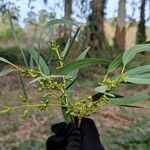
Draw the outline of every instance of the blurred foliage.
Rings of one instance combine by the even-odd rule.
[[[11,47],[7,47],[9,48],[5,47],[7,48],[0,47],[0,57],[3,57],[9,60],[11,60],[11,62],[15,64],[22,65],[24,64],[24,62],[22,58],[22,54],[20,52],[19,47],[15,46],[13,48],[13,46]],[[40,55],[47,61],[45,62],[48,62],[51,54],[49,50],[50,49],[45,49],[40,51]],[[30,56],[28,52],[27,52],[25,48],[23,48],[23,52],[24,51],[28,64],[30,61]]]
[[[2,25],[0,29],[0,39],[5,40],[9,40],[13,39],[12,31],[10,27],[6,25]],[[24,35],[23,30],[19,27],[16,26],[15,31],[18,37],[18,38],[22,38]]]

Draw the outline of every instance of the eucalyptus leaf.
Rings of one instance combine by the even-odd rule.
[[[92,100],[95,101],[99,100],[104,94],[105,93],[97,93],[93,95],[92,96]]]
[[[40,68],[43,72],[44,73],[47,75],[49,75],[49,69],[46,63],[43,59],[38,53],[38,52],[31,47],[28,46],[26,49],[30,54],[34,60],[38,67],[39,65]]]
[[[34,68],[34,62],[32,56],[30,56],[30,69],[34,70],[35,66]]]
[[[76,38],[78,35],[80,31],[80,28],[82,27],[79,26],[73,37],[73,39],[72,37],[69,43],[67,42],[68,45],[67,45],[62,53],[62,57],[65,59],[68,55],[76,39]]]
[[[133,77],[125,77],[126,80],[131,83],[140,84],[150,84],[150,77],[149,79],[145,78]]]
[[[102,93],[105,93],[108,87],[104,85],[97,87],[95,89],[96,92]]]
[[[10,12],[11,11],[8,11],[8,15],[11,29],[13,37],[15,40],[18,46],[21,53],[26,67],[28,66],[26,56],[25,58],[25,54],[22,48],[21,47],[17,37],[13,23],[12,18]]]
[[[143,78],[150,79],[150,73],[146,73],[142,74],[138,75],[138,74],[133,77],[139,78]]]
[[[145,92],[140,92],[136,94],[135,95],[122,98],[109,98],[110,101],[109,102],[110,104],[117,105],[128,105],[139,102],[146,100],[148,100],[150,97],[150,95]]]
[[[71,39],[70,37],[67,41],[67,42],[64,49],[61,53],[61,56],[64,58],[67,52],[67,51],[69,48],[71,40]]]
[[[87,53],[88,53],[89,49],[91,48],[89,47],[87,48],[78,56],[76,60],[81,60],[85,58]],[[69,73],[70,77],[71,75],[73,79],[76,78],[77,75],[79,71],[79,69],[75,70]]]
[[[86,67],[90,65],[103,64],[109,64],[109,62],[107,60],[99,58],[84,58],[86,59],[76,60],[71,62],[67,64],[63,67],[57,70],[59,71],[56,73],[61,74],[68,74],[73,71],[79,69],[84,68],[82,67]]]
[[[2,57],[0,57],[0,61],[1,61],[8,64],[13,65],[14,65],[14,64]]]
[[[122,59],[123,63],[124,67],[125,66],[133,59],[136,54],[144,51],[150,51],[150,44],[140,44],[138,45],[137,45],[131,48],[126,51],[125,52],[123,55]]]
[[[28,98],[25,86],[25,84],[21,75],[19,71],[18,74],[19,72],[19,77],[20,79],[23,92],[25,100],[29,99]]]
[[[123,54],[121,54],[113,60],[110,64],[108,68],[108,73],[109,73],[113,71],[118,67],[120,66],[122,62],[122,58]]]
[[[78,77],[76,77],[71,83],[67,85],[66,90],[70,88],[70,86],[71,88],[73,84],[74,84]]]
[[[40,34],[38,42],[38,47],[40,50],[40,44],[42,40],[42,37],[44,33],[47,29],[55,26],[56,25],[64,24],[65,25],[71,25],[78,26],[76,23],[70,20],[66,19],[55,19],[50,21],[43,27],[43,28]]]
[[[20,69],[20,68],[12,63],[6,59],[2,57],[0,57],[0,61],[1,61],[10,65],[16,68],[16,69]]]
[[[9,73],[14,71],[14,69],[10,68],[8,69],[3,69],[0,73],[0,77],[4,76],[8,74],[9,74]]]
[[[133,76],[145,73],[150,72],[150,65],[146,65],[142,66],[132,69],[129,70],[124,73],[126,76]]]

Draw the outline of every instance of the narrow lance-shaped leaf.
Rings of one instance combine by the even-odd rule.
[[[123,54],[121,54],[113,60],[110,64],[108,68],[108,73],[109,73],[113,71],[118,67],[120,66],[122,62],[122,58]]]
[[[129,105],[135,103],[140,102],[144,100],[148,100],[150,98],[150,94],[149,96],[146,92],[139,92],[139,93],[135,95],[122,98],[108,98],[110,99],[109,103],[115,105]]]
[[[0,57],[0,61],[1,61],[10,65],[17,69],[21,69],[20,68],[9,61],[2,57]]]
[[[62,110],[62,114],[66,123],[70,123],[72,121],[70,116],[65,112],[67,112],[67,108],[62,106],[61,109]],[[61,105],[64,105],[63,101],[62,103],[61,101]]]
[[[101,64],[109,64],[109,62],[107,60],[99,58],[84,58],[86,59],[76,60],[71,62],[67,64],[63,67],[59,69],[58,69],[57,73],[60,74],[68,74],[73,71],[78,69],[92,65]]]
[[[135,76],[131,77],[125,77],[126,80],[131,83],[140,84],[150,84],[150,76],[148,79],[146,78],[133,77]]]
[[[81,60],[85,58],[87,53],[88,53],[88,52],[90,48],[89,46],[88,48],[83,51],[77,58],[76,60]],[[74,78],[76,78],[77,74],[79,71],[79,69],[75,70],[69,73],[69,75],[73,77]]]
[[[67,90],[72,87],[73,83],[74,84],[78,77],[76,77],[70,84],[69,83],[65,89],[66,90]]]
[[[14,71],[14,69],[10,68],[8,69],[3,69],[0,73],[0,77],[4,76],[8,74],[9,74],[9,73]]]
[[[63,49],[65,50],[61,53],[64,54],[61,56],[65,59],[68,55],[76,39],[76,38],[78,35],[80,31],[80,28],[82,27],[79,26],[73,37],[70,41],[70,42],[66,44],[68,44],[67,49]]]
[[[62,55],[63,59],[66,54],[70,44],[71,40],[70,37],[67,41],[67,42],[64,49],[61,53],[61,57]]]
[[[142,66],[132,69],[129,70],[124,73],[126,76],[133,76],[145,73],[150,72],[150,65],[146,65]]]
[[[43,59],[38,53],[38,52],[31,47],[27,47],[27,49],[26,49],[30,54],[36,63],[40,68],[43,72],[44,73],[47,75],[49,75],[49,69],[46,63]]]
[[[21,75],[19,71],[18,74],[19,72],[19,77],[20,79],[23,92],[25,99],[26,101],[28,98],[26,91],[25,84]]]
[[[105,93],[107,91],[108,87],[104,85],[98,87],[97,88],[96,86],[95,91],[101,93]]]
[[[138,44],[140,45],[136,45],[136,46],[131,48],[124,53],[122,58],[123,62],[124,67],[125,66],[133,59],[136,54],[144,51],[150,51],[150,44]]]
[[[68,24],[76,26],[78,26],[76,23],[70,20],[64,19],[56,19],[49,21],[43,28],[43,30],[41,31],[38,43],[38,47],[40,50],[40,45],[42,37],[44,33],[48,28],[53,27],[56,25],[62,24],[67,25]]]
[[[20,45],[16,34],[15,31],[13,23],[11,17],[9,10],[8,12],[9,20],[12,33],[13,36],[16,42],[19,47],[19,49],[21,53],[26,67],[28,66],[27,61],[27,60],[23,51],[23,50]]]
[[[33,71],[34,69],[34,62],[32,56],[30,56],[30,67]]]
[[[150,79],[150,73],[145,73],[143,74],[138,74],[132,77],[134,77],[139,78]]]

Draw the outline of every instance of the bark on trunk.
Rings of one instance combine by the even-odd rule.
[[[125,8],[126,4],[126,0],[120,0],[119,3],[118,15],[117,20],[117,25],[115,35],[115,40],[116,44],[120,50],[124,50],[125,48],[125,24],[126,10]]]
[[[146,39],[145,22],[145,10],[146,0],[141,0],[140,16],[140,21],[138,25],[137,33],[136,42],[138,44],[144,42]]]
[[[71,20],[72,10],[72,0],[65,0],[64,3],[65,1],[65,6],[64,13],[65,17],[64,15],[65,19]],[[67,36],[71,36],[71,26],[69,25],[68,24],[65,28],[65,33]]]
[[[92,9],[92,13],[89,17],[89,24],[91,35],[90,33],[90,38],[91,42],[95,47],[96,51],[97,49],[102,50],[106,50],[106,40],[104,32],[104,10],[105,0],[92,0],[91,7]]]

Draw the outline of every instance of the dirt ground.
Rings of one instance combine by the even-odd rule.
[[[100,107],[98,113],[93,116],[93,118],[99,131],[101,140],[104,146],[108,150],[150,150],[150,109],[133,108],[129,108],[113,106],[109,106],[105,105],[107,106]],[[50,126],[57,122],[63,121],[63,118],[61,114],[61,110],[59,108],[55,108],[49,107],[46,111],[42,112],[38,110],[33,110],[29,117],[23,117],[22,110],[10,112],[6,115],[0,115],[0,149],[3,150],[45,150],[45,142],[49,135],[51,135]],[[0,104],[11,106],[17,105],[21,103],[18,97],[22,93],[21,89],[21,85],[16,75],[7,75],[7,76],[0,78]],[[75,89],[75,93],[74,95],[76,98],[80,98],[85,95],[89,95],[92,91],[91,88],[85,88],[92,82],[88,80],[79,81]],[[123,87],[124,92],[122,93],[125,95],[132,94],[136,91],[144,90],[148,92],[150,91],[150,87],[131,87],[129,88]],[[35,103],[40,100],[40,96],[33,85],[28,88],[29,95],[34,99]],[[150,102],[149,100],[137,105],[150,107]]]

